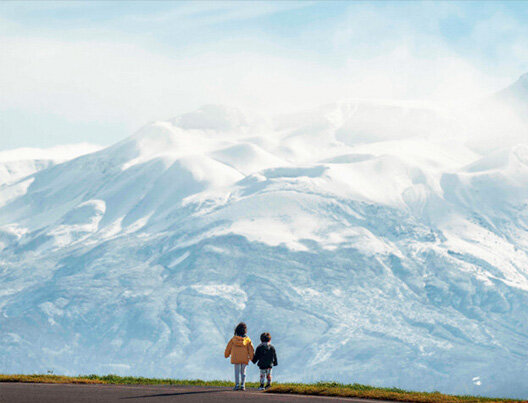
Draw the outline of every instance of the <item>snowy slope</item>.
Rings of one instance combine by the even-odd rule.
[[[113,146],[35,172],[14,183],[0,186],[0,364],[4,372],[109,373],[188,378],[228,378],[232,371],[221,355],[237,321],[245,320],[255,341],[262,330],[271,331],[279,356],[276,380],[334,380],[449,392],[528,397],[528,236],[527,230],[528,146],[522,145],[482,155],[438,133],[453,127],[448,115],[438,110],[405,104],[351,102],[330,105],[302,114],[269,118],[255,117],[231,108],[209,106],[165,122],[155,122]],[[369,126],[369,120],[381,117],[388,119]]]
[[[101,148],[91,144],[83,144],[78,144],[63,146],[58,146],[46,149],[30,148],[22,148],[5,151],[0,151],[0,186],[11,183],[55,164],[74,158],[78,156],[96,151]]]
[[[505,101],[510,104],[514,104],[516,106],[520,108],[524,107],[524,113],[528,104],[528,73],[524,73],[518,80],[508,87],[499,92],[495,94],[495,98]]]

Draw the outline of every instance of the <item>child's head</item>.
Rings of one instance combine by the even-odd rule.
[[[261,342],[266,343],[271,341],[271,336],[269,332],[264,332],[266,333],[262,333],[260,337]]]
[[[247,332],[247,327],[245,323],[244,322],[240,322],[236,327],[234,331],[234,333],[236,336],[240,336],[242,337],[246,336]]]

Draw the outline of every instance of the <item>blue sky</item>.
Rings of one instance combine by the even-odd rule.
[[[409,2],[283,2],[63,2],[0,2],[0,146],[0,150],[18,147],[44,147],[66,143],[89,142],[105,145],[118,141],[151,120],[167,119],[205,104],[220,103],[273,112],[307,108],[338,100],[358,98],[409,99],[436,101],[478,98],[506,86],[528,70],[528,2],[519,1]]]

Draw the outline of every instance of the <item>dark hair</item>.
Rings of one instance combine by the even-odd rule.
[[[240,322],[236,327],[234,331],[234,333],[236,336],[240,336],[242,337],[246,336],[247,332],[247,327],[245,323],[244,322]]]
[[[266,333],[262,333],[260,337],[261,342],[270,342],[271,340],[271,336],[269,332],[264,332]]]

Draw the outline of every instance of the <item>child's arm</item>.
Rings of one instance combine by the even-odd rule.
[[[276,366],[278,365],[277,357],[275,348],[273,346],[273,365]]]
[[[227,358],[231,355],[232,345],[232,338],[228,343],[226,347],[224,355],[225,355],[225,358]]]
[[[257,363],[260,358],[261,349],[258,346],[253,357],[252,361],[254,364],[258,364]]]
[[[252,342],[250,341],[248,345],[248,354],[249,360],[253,360],[254,356],[254,348]]]

